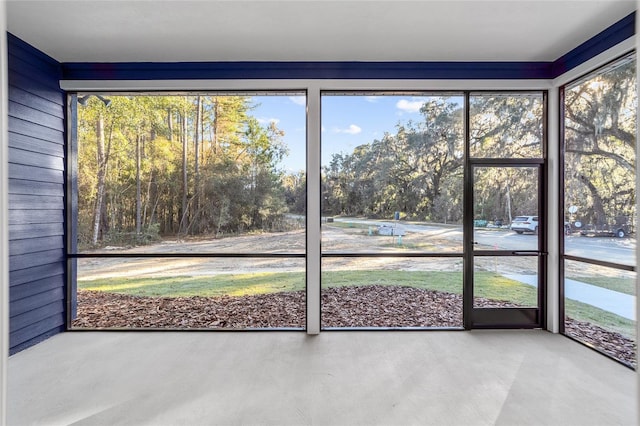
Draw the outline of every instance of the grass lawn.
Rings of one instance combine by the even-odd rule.
[[[178,297],[201,296],[205,297],[220,296],[237,296],[263,294],[301,290],[305,290],[305,278],[304,273],[285,273],[226,274],[213,276],[187,276],[140,278],[114,278],[85,281],[78,280],[78,289],[104,291],[137,296],[166,297]]]
[[[257,273],[208,276],[184,276],[153,278],[116,278],[87,281],[78,280],[78,288],[82,290],[94,290],[141,296],[170,297],[209,296],[239,296],[305,290],[305,276],[304,272],[288,273]],[[379,285],[395,285],[462,294],[462,272],[426,271],[352,271],[330,271],[322,273],[323,287],[333,287]],[[498,300],[505,300],[525,306],[537,306],[537,292],[535,288],[490,272],[475,272],[475,296]],[[635,322],[586,304],[567,299],[566,314],[574,319],[593,323],[609,330],[616,331],[630,338],[635,338]]]
[[[322,227],[332,228],[331,227],[343,229],[351,229],[355,228],[360,229],[364,229],[368,230],[370,228],[375,229],[377,226],[360,223],[341,221],[336,221],[332,222],[322,223]]]
[[[296,273],[266,273],[224,274],[212,276],[186,276],[147,278],[114,278],[86,281],[78,280],[79,289],[113,292],[132,295],[177,297],[190,296],[216,296],[227,295],[232,296],[249,295],[301,290],[305,290],[305,276],[303,272]],[[462,294],[462,272],[426,271],[366,271],[352,270],[323,272],[322,277],[324,287],[334,287],[376,285],[397,285]],[[528,305],[535,304],[536,292],[534,288],[492,273],[476,273],[476,296],[506,300]]]
[[[382,236],[378,238],[383,238],[392,239],[392,242],[386,242],[379,245],[382,247],[390,247],[394,248],[398,250],[413,251],[420,251],[435,252],[442,251],[442,248],[436,244],[428,242],[419,242],[417,243],[404,241],[400,244],[397,242],[399,237]]]
[[[569,299],[567,299],[565,305],[565,315],[576,320],[589,322],[610,331],[617,332],[629,338],[637,341],[636,332],[636,325],[634,321],[628,319],[590,305]]]
[[[636,286],[635,279],[628,277],[614,277],[592,276],[568,276],[567,279],[569,279],[593,285],[604,288],[631,295],[636,295],[636,291],[635,286]]]

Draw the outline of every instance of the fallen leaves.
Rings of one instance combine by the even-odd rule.
[[[629,339],[618,333],[612,332],[597,326],[588,322],[578,321],[567,317],[565,320],[565,333],[570,336],[587,344],[591,345],[605,353],[629,365],[636,366],[636,358],[637,344],[633,340]]]
[[[252,296],[232,297],[228,296],[218,297],[143,297],[95,291],[78,291],[78,318],[72,322],[75,328],[158,329],[204,329],[221,328],[236,329],[259,328],[303,328],[305,323],[305,299],[304,292],[278,293],[276,298],[273,294]]]
[[[237,329],[304,329],[306,321],[306,295],[304,291],[233,297],[229,296],[213,297],[144,297],[94,291],[82,291],[78,292],[78,318],[72,322],[74,328],[107,329]],[[366,286],[353,286],[323,289],[321,296],[322,328],[383,328],[462,327],[462,295],[400,286]],[[631,365],[635,365],[636,344],[630,339],[592,324],[566,318],[566,334],[598,348],[615,358]],[[511,307],[512,303],[474,297],[474,307]]]

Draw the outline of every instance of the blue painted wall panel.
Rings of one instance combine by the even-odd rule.
[[[15,353],[63,330],[65,323],[66,290],[64,232],[65,193],[64,176],[64,149],[65,141],[64,92],[58,87],[62,68],[57,62],[12,35],[8,35],[9,101],[9,236],[10,352]]]
[[[51,303],[39,306],[23,314],[13,315],[10,327],[10,333],[19,331],[33,323],[34,321],[39,322],[54,316],[56,317],[64,311],[65,306],[62,300],[57,300]]]
[[[47,339],[65,330],[65,317],[64,313],[57,313],[53,315],[37,321],[10,333],[9,338],[10,353],[12,354],[28,348]]]
[[[11,148],[17,148],[22,150],[36,152],[55,156],[62,159],[64,155],[64,147],[62,144],[15,133],[13,133],[12,137],[9,141],[8,146]]]
[[[22,88],[29,87],[29,93],[55,103],[58,103],[60,99],[64,99],[64,94],[53,92],[52,91],[56,89],[50,86],[41,84],[36,80],[34,80],[34,76],[19,74],[14,70],[9,70],[8,78],[9,86],[12,87]]]
[[[9,116],[8,118],[10,133],[15,134],[31,137],[29,138],[41,139],[52,143],[56,143],[62,146],[64,145],[64,138],[63,133],[57,130],[40,125],[36,123]],[[9,144],[12,144],[11,139]]]
[[[38,167],[63,172],[65,168],[64,165],[63,158],[56,155],[49,155],[29,150],[20,149],[20,148],[9,147],[9,155],[13,164]]]
[[[10,263],[9,270],[10,268],[10,273],[19,270],[32,268],[36,266],[44,266],[53,263],[64,262],[64,254],[62,250],[54,250],[38,251],[34,246],[34,251],[30,253],[12,256],[9,256]],[[33,276],[33,280],[41,278]]]
[[[21,285],[28,285],[35,282],[39,280],[33,280],[34,275],[35,276],[43,277],[40,279],[48,279],[54,277],[63,275],[65,270],[65,265],[62,263],[50,263],[40,266],[34,266],[31,268],[13,271],[11,274],[10,286],[13,287]],[[10,291],[10,300],[14,293]],[[58,279],[53,281],[58,282]]]
[[[31,281],[25,284],[12,286],[10,301],[15,301],[39,294],[44,292],[58,288],[56,280],[50,278],[56,276],[51,274],[51,276],[35,281]]]
[[[65,235],[63,223],[30,224],[18,224],[10,226],[9,237],[10,240],[17,240],[59,235]]]
[[[56,130],[60,132],[64,132],[63,117],[58,117],[38,110],[31,106],[25,105],[12,101],[10,101],[8,105],[8,113],[9,117],[13,117],[32,123],[47,127]]]
[[[39,293],[33,296],[13,301],[10,305],[10,316],[13,317],[17,315],[26,314],[43,306],[63,300],[63,289],[58,287],[57,287],[50,290]]]
[[[64,113],[63,106],[58,103],[45,99],[16,87],[10,85],[8,89],[10,99],[19,104],[28,106],[34,109],[54,116],[60,119],[64,119]]]
[[[10,210],[16,209],[17,210],[46,210],[51,209],[62,210],[64,207],[64,200],[62,197],[50,196],[37,196],[29,194],[9,194],[9,200]]]
[[[10,157],[8,168],[10,176],[19,179],[23,179],[33,181],[59,183],[61,186],[64,182],[64,177],[61,171],[54,170],[47,168],[43,168],[30,166],[26,166],[21,164],[13,164]]]
[[[34,65],[38,68],[47,71],[48,74],[54,74],[59,73],[60,64],[54,59],[38,49],[17,37],[9,33],[8,34],[8,43],[11,44],[8,54]]]
[[[41,251],[45,251],[59,249],[64,249],[64,241],[63,236],[43,236],[30,239],[14,240],[10,246],[10,256],[32,253],[34,245],[38,245]]]

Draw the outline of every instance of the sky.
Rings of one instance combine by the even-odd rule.
[[[355,147],[382,138],[385,132],[395,133],[397,124],[421,120],[419,109],[427,98],[409,95],[405,96],[390,95],[364,96],[323,95],[321,100],[322,122],[321,148],[322,152],[322,165],[328,165],[334,153],[351,153]],[[284,141],[289,149],[289,155],[281,166],[287,171],[295,171],[304,170],[306,161],[306,116],[306,100],[304,96],[277,95],[279,96],[256,96],[252,98],[256,106],[252,113],[263,125],[274,121],[279,129],[285,132]]]

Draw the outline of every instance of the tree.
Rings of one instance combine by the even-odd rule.
[[[251,114],[251,99],[243,96],[114,96],[109,109],[94,98],[78,111],[79,135],[79,227],[82,244],[139,244],[157,235],[188,235],[235,233],[256,229],[278,229],[283,226],[286,211],[284,174],[278,167],[287,150],[282,140],[283,133],[273,123],[263,126]]]
[[[433,97],[420,108],[424,119],[417,123],[398,124],[395,134],[387,133],[380,139],[357,147],[349,154],[335,154],[330,164],[323,169],[323,212],[333,214],[354,214],[378,217],[391,217],[395,211],[404,211],[408,217],[438,221],[460,221],[462,213],[462,171],[463,161],[462,109],[451,97]]]
[[[104,128],[104,121],[103,114],[99,113],[96,123],[97,157],[98,172],[97,173],[97,187],[94,214],[92,244],[96,246],[100,232],[100,221],[102,217],[105,192],[105,183],[110,147],[110,143],[108,149],[105,149]]]
[[[635,61],[631,57],[622,60],[615,64],[605,72],[599,73],[567,89],[565,95],[565,197],[567,204],[579,206],[580,220],[600,226],[610,223],[630,220],[635,213],[635,186],[636,142],[635,138],[637,101],[636,88]]]
[[[537,93],[531,94],[500,94],[474,95],[470,97],[470,156],[478,158],[542,158],[543,124],[543,97]]]

